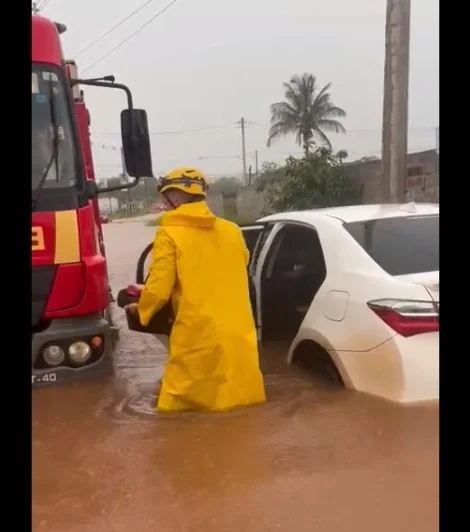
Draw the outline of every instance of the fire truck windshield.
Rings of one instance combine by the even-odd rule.
[[[43,188],[58,188],[74,186],[76,182],[76,151],[69,107],[67,100],[67,89],[65,78],[59,71],[47,66],[32,64],[32,189]]]

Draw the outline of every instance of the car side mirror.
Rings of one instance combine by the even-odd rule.
[[[121,123],[122,141],[124,160],[126,172],[130,177],[138,178],[145,177],[153,177],[150,141],[147,114],[145,110],[139,109],[126,109],[121,112]]]

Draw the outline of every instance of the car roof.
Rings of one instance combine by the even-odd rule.
[[[267,216],[259,220],[260,222],[279,221],[293,221],[310,223],[314,223],[319,217],[347,223],[387,218],[432,215],[439,215],[439,204],[425,203],[410,203],[406,204],[388,204],[358,205],[338,207],[315,209],[300,211],[294,211],[279,213]]]

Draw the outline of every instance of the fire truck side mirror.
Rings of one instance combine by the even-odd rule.
[[[147,116],[146,110],[137,109],[126,109],[121,112],[121,123],[122,143],[126,173],[131,177],[137,178],[148,177],[153,177],[151,154],[150,139]]]
[[[95,181],[87,180],[86,183],[86,192],[89,199],[93,199],[96,198],[99,192],[98,186],[96,182]]]

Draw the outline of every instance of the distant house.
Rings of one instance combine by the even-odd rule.
[[[117,212],[119,208],[119,203],[117,199],[113,197],[98,197],[98,202],[100,213],[105,214],[111,214]]]
[[[407,176],[406,181],[407,199],[410,201],[427,202],[439,202],[439,153],[435,150],[424,151],[408,154],[407,159]],[[360,186],[362,199],[363,203],[375,203],[380,201],[380,184],[382,168],[382,163],[380,159],[375,160],[361,160],[352,162],[347,165],[348,173],[355,182]]]

